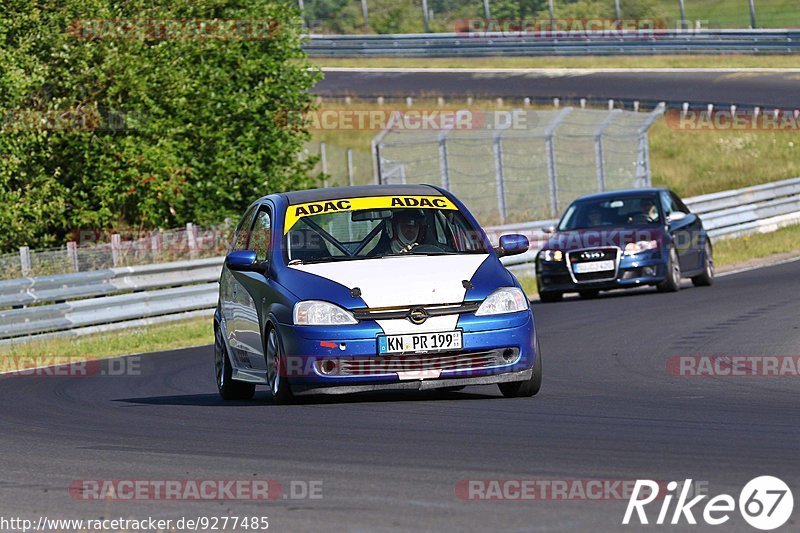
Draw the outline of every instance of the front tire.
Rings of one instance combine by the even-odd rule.
[[[537,339],[536,346],[536,360],[533,366],[531,378],[525,381],[501,383],[497,384],[503,396],[508,398],[527,397],[535,396],[540,391],[542,382],[542,359],[541,352]]]
[[[215,327],[215,360],[216,380],[219,394],[223,400],[249,400],[253,398],[255,391],[255,385],[253,384],[232,380],[232,368],[225,344],[220,331],[218,327]]]
[[[706,240],[704,255],[704,270],[702,274],[692,277],[691,280],[694,286],[699,287],[706,286],[710,286],[714,283],[715,275],[715,270],[713,258],[713,251],[709,242]]]
[[[276,329],[271,327],[267,330],[266,356],[267,376],[274,403],[279,404],[284,404],[291,403],[294,399],[286,376],[287,372],[284,369],[286,363]]]
[[[681,272],[679,260],[677,253],[674,247],[670,247],[669,252],[669,259],[667,265],[666,279],[662,282],[656,285],[658,292],[676,292],[680,290],[681,286]]]

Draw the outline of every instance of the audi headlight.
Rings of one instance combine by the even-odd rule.
[[[646,251],[650,250],[654,250],[658,248],[658,240],[651,240],[649,241],[640,241],[633,243],[629,243],[625,246],[624,255],[634,255]]]
[[[559,250],[543,250],[540,256],[541,260],[545,262],[561,262],[563,258],[563,253]]]
[[[528,302],[522,290],[515,287],[505,287],[496,290],[485,299],[475,313],[476,316],[496,315],[523,311],[528,308]]]
[[[328,302],[312,300],[298,302],[294,307],[293,314],[293,320],[295,325],[346,325],[355,324],[358,322],[350,312],[338,306]]]

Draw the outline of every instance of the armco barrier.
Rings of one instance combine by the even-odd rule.
[[[223,258],[205,259],[36,278],[25,278],[0,282],[0,313],[0,344],[20,342],[33,337],[73,335],[174,320],[185,317],[209,316],[218,299],[218,279]],[[693,211],[700,214],[710,235],[715,238],[720,238],[772,231],[786,225],[800,222],[800,177],[773,183],[690,198],[685,201]],[[485,228],[490,239],[495,243],[501,234],[524,233],[531,242],[531,250],[518,256],[503,258],[503,263],[517,273],[528,274],[532,272],[537,253],[547,236],[541,229],[556,224],[556,220],[543,220]]]
[[[467,57],[490,56],[615,55],[715,54],[726,53],[767,54],[792,54],[800,52],[800,30],[756,30],[654,30],[609,32],[568,32],[515,34],[491,33],[461,34],[456,33],[368,35],[310,35],[303,46],[311,57]]]

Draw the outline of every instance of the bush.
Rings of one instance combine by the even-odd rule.
[[[285,120],[287,110],[303,112],[312,105],[308,90],[321,75],[310,67],[301,48],[299,13],[291,4],[246,0],[235,1],[203,0],[144,1],[70,0],[55,3],[7,0],[0,14],[0,108],[3,118],[0,141],[0,248],[6,250],[22,245],[39,246],[63,243],[75,228],[122,229],[179,226],[189,221],[207,225],[241,213],[243,207],[259,196],[278,191],[315,186],[319,179],[307,176],[315,160],[298,161],[296,155],[309,135]],[[155,37],[126,39],[97,38],[97,30],[112,27],[75,23],[82,19],[240,19],[250,21],[273,21],[247,39],[201,39],[188,35],[163,40]],[[31,122],[45,118],[49,125]]]

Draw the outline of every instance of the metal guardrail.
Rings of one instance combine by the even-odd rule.
[[[182,314],[214,308],[218,297],[218,280],[223,259],[218,258],[109,269],[83,273],[0,281],[0,307],[14,307],[0,311],[0,343],[18,342],[32,335],[76,334],[81,330],[88,332],[98,331],[98,326],[109,324],[126,325],[140,325],[144,319]]]
[[[688,198],[684,201],[693,212],[699,214],[708,233],[713,238],[732,238],[757,233],[764,233],[777,230],[787,225],[800,223],[800,177],[777,182]],[[531,249],[524,254],[503,259],[504,265],[517,272],[528,272],[533,271],[535,256],[549,237],[541,229],[556,224],[556,220],[544,220],[485,228],[493,243],[504,233],[523,233],[531,240]]]
[[[654,30],[609,32],[551,32],[520,34],[486,33],[397,34],[381,35],[310,35],[304,45],[305,51],[312,57],[463,57],[490,56],[604,55],[712,54],[727,53],[772,54],[789,54],[800,53],[800,30]]]
[[[0,344],[22,342],[34,337],[70,336],[198,316],[208,316],[218,301],[218,280],[222,258],[205,259],[36,278],[24,278],[0,282],[0,307],[15,307],[0,311]],[[711,237],[722,238],[772,231],[789,224],[800,223],[800,177],[773,183],[689,198],[685,201],[693,211],[700,214]],[[524,254],[503,259],[504,264],[516,273],[529,273],[533,268],[535,257],[547,237],[542,228],[555,224],[556,220],[542,220],[486,228],[489,239],[495,242],[501,234],[522,232],[531,240],[531,249]]]

